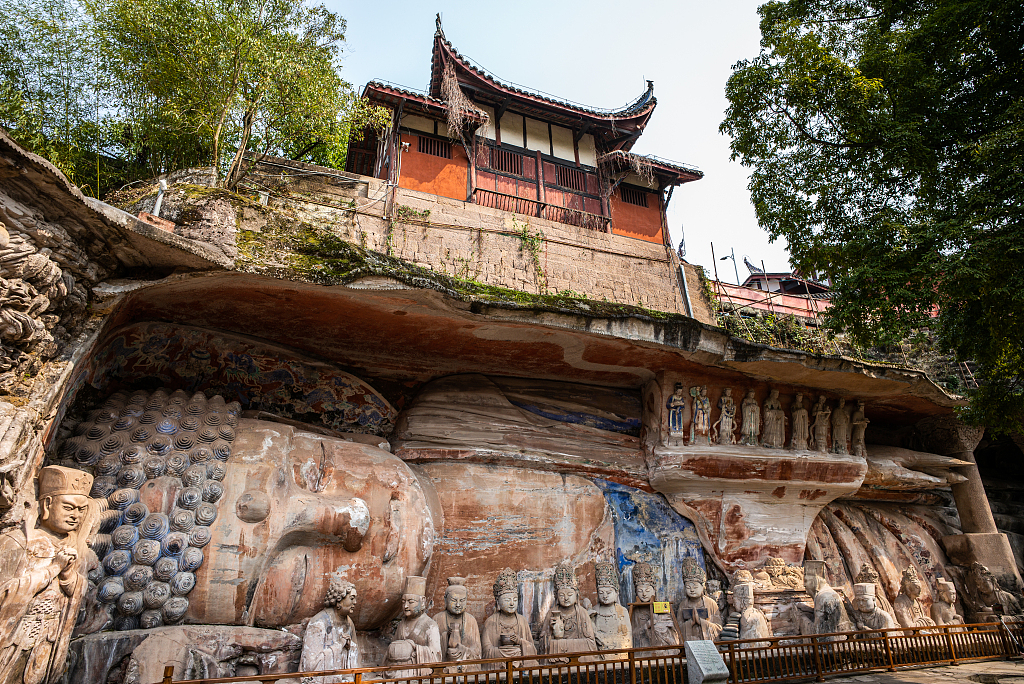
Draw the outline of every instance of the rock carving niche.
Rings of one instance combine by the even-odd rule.
[[[198,392],[156,390],[114,393],[81,421],[69,417],[64,429],[71,432],[55,452],[64,462],[97,474],[90,492],[109,507],[93,543],[99,559],[80,635],[110,627],[123,630],[179,624],[184,620],[198,623],[274,627],[297,623],[322,609],[329,575],[349,567],[371,605],[355,606],[351,617],[362,630],[379,625],[390,616],[379,605],[396,606],[404,574],[422,571],[432,552],[435,514],[415,473],[388,452],[368,444],[307,432],[290,425],[241,417],[240,404]],[[238,578],[226,592],[218,577]]]

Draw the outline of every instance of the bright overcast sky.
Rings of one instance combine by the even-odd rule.
[[[433,2],[394,0],[387,3],[326,1],[328,8],[344,16],[348,23],[344,77],[359,89],[369,80],[379,79],[422,90],[428,83],[435,12],[441,12],[446,36],[459,51],[498,78],[596,108],[613,108],[625,105],[643,93],[646,78],[653,80],[659,105],[634,150],[697,166],[705,173],[704,179],[676,188],[668,213],[673,244],[677,245],[685,230],[687,261],[704,265],[712,273],[711,241],[719,258],[735,248],[741,281],[747,273],[742,260],[744,254],[759,267],[762,259],[769,270],[788,270],[788,255],[782,242],[771,244],[757,223],[747,188],[747,170],[729,159],[729,139],[717,131],[727,105],[723,90],[735,61],[756,56],[759,48],[757,1],[721,0],[716,2],[684,0],[611,1],[517,0],[501,3],[440,0]],[[720,278],[731,282],[735,278],[731,261],[718,261]]]

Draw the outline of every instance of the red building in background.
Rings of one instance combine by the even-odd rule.
[[[665,211],[673,187],[703,177],[699,170],[630,152],[657,106],[652,81],[638,99],[621,110],[601,111],[531,93],[501,82],[470,63],[448,43],[438,20],[433,46],[429,91],[421,93],[382,82],[368,82],[363,93],[368,100],[392,110],[392,127],[383,136],[369,132],[363,140],[350,146],[346,171],[387,180],[399,187],[669,246]],[[456,108],[457,132],[449,135],[452,108]]]

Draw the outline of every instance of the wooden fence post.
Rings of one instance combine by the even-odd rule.
[[[733,684],[737,684],[739,680],[737,673],[735,647],[735,643],[730,643],[729,646],[730,668]]]
[[[883,632],[883,640],[887,657],[889,664],[888,670],[894,672],[896,669],[894,664],[892,651],[889,639],[889,632]]]
[[[174,671],[174,665],[168,665],[170,666],[165,666],[164,671],[163,679],[161,684],[171,684]]]
[[[630,684],[636,684],[636,667],[635,652],[630,649],[628,659],[629,663],[630,679]]]
[[[944,629],[947,642],[950,652],[952,665],[958,665],[958,663],[954,644],[950,630],[949,626],[945,626]]]
[[[815,661],[817,678],[816,676],[816,681],[824,681],[818,642],[817,638],[812,637],[811,640]]]

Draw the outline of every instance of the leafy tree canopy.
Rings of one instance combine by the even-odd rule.
[[[340,77],[339,57],[345,29],[345,20],[322,7],[299,0],[0,0],[0,64],[4,81],[0,121],[21,143],[51,159],[76,183],[87,182],[95,194],[112,183],[96,170],[101,167],[125,180],[196,165],[215,165],[229,189],[234,189],[261,155],[271,154],[343,167],[349,137],[385,122],[385,113],[357,97],[350,85]]]
[[[827,274],[836,292],[828,323],[863,344],[892,344],[925,327],[934,329],[943,348],[960,360],[977,361],[980,388],[974,392],[967,418],[1001,430],[1024,428],[1024,28],[1024,5],[1017,0],[790,0],[761,6],[762,50],[757,58],[737,63],[726,87],[730,104],[720,130],[732,137],[733,157],[753,169],[749,187],[760,223],[773,239],[785,237],[796,269]]]

